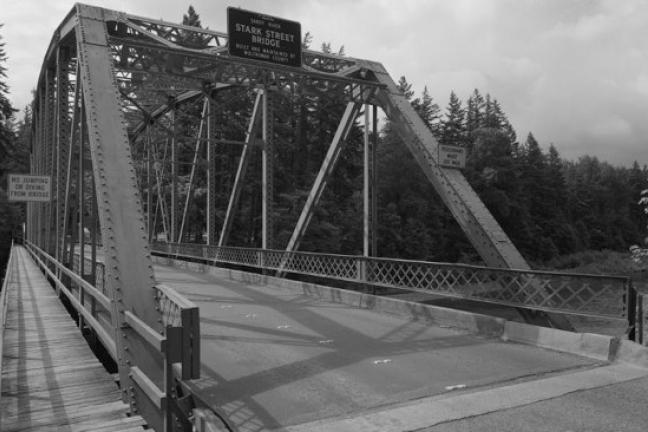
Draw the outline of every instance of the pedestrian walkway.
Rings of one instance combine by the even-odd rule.
[[[93,353],[70,315],[66,310],[52,287],[32,260],[27,250],[21,247],[15,247],[7,284],[8,304],[3,344],[0,408],[0,430],[4,432],[31,431],[103,431],[135,432],[143,430],[144,421],[140,416],[127,417],[128,406],[122,402],[118,386],[112,375],[108,373]]]

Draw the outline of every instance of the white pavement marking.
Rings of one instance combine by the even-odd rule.
[[[569,393],[600,387],[648,376],[648,369],[622,364],[615,364],[584,371],[500,387],[472,393],[466,393],[441,399],[437,396],[418,400],[408,404],[379,411],[373,411],[349,418],[323,420],[297,425],[285,429],[290,432],[323,432],[327,431],[346,432],[397,432],[415,430],[446,422],[508,409],[562,396]]]

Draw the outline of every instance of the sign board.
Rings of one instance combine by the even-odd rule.
[[[452,168],[456,168],[460,169],[465,167],[465,163],[466,157],[465,148],[456,146],[446,145],[438,145],[438,162],[440,166]]]
[[[302,58],[301,53],[301,27],[300,23],[228,6],[227,12],[228,22],[228,49],[231,56],[263,61],[288,66],[300,67]]]
[[[8,174],[8,201],[15,201],[38,202],[49,202],[51,199],[51,180],[50,176],[25,175],[21,174]]]

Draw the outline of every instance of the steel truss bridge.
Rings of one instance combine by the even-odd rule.
[[[568,327],[563,312],[627,321],[629,335],[635,335],[636,296],[629,279],[533,271],[459,171],[437,164],[437,142],[379,62],[304,50],[300,69],[228,56],[226,34],[137,16],[78,3],[55,31],[44,60],[33,105],[32,174],[52,176],[52,202],[27,204],[26,245],[58,290],[79,313],[82,327],[90,327],[118,365],[123,400],[158,432],[188,424],[182,406],[189,394],[181,392],[184,381],[200,377],[198,309],[176,292],[155,282],[151,254],[219,265],[232,264],[273,274],[315,276],[341,282],[422,292],[514,306],[530,317],[542,314],[553,326]],[[384,113],[488,267],[374,258],[376,128],[379,109]],[[286,247],[277,250],[274,187],[276,154],[286,142],[281,112],[300,100],[308,97],[319,110],[342,99],[346,105],[320,167]],[[360,127],[364,132],[363,257],[299,252],[298,248],[326,186],[331,179],[351,128]],[[260,187],[261,248],[233,247],[228,243],[252,158],[260,157]],[[206,244],[186,244],[190,215],[201,177],[206,189],[205,220]],[[227,200],[219,209],[216,195],[223,187],[223,177],[219,174],[218,155],[234,148],[238,154]],[[179,161],[181,146],[193,148],[193,161]],[[219,124],[225,110],[237,119],[235,123]],[[162,232],[165,242],[154,242]]]

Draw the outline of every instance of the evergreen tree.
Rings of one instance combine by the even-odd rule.
[[[208,44],[210,37],[206,35],[202,35],[195,32],[181,31],[180,33],[181,39],[177,42],[181,45],[196,49],[205,48]],[[190,5],[186,14],[183,15],[182,24],[188,26],[202,28],[202,27],[199,15],[191,5]]]
[[[12,173],[27,173],[27,145],[20,146],[16,144],[16,134],[12,127],[13,117],[15,111],[8,98],[8,87],[6,83],[7,71],[5,64],[7,57],[1,35],[0,36],[0,278],[5,276],[5,268],[13,233],[20,232],[20,225],[24,220],[24,203],[9,203],[7,199],[6,187],[7,183],[7,174]],[[18,127],[21,134],[27,128],[19,122]],[[31,120],[28,115],[26,121]],[[32,126],[29,124],[29,131]]]
[[[478,89],[475,89],[467,101],[466,118],[466,128],[469,138],[473,138],[473,133],[478,129],[484,126],[484,115],[485,101]]]
[[[446,111],[444,120],[441,127],[441,136],[440,141],[442,144],[462,146],[465,144],[465,112],[459,99],[453,90],[450,95],[450,99]]]
[[[5,64],[7,57],[5,50],[5,44],[3,41],[2,35],[0,35],[0,161],[10,154],[13,140],[13,134],[11,128],[11,120],[14,114],[15,110],[12,106],[8,98],[8,93],[9,89],[7,83],[6,85],[7,72]],[[0,29],[2,28],[2,24],[0,24]]]
[[[404,95],[407,100],[411,100],[412,96],[414,95],[414,91],[411,90],[412,86],[412,85],[408,83],[405,77],[406,76],[401,76],[398,82],[398,88]]]
[[[421,97],[414,99],[411,103],[413,107],[436,138],[439,139],[441,134],[440,113],[440,108],[433,100],[429,93],[427,86],[425,86]]]

